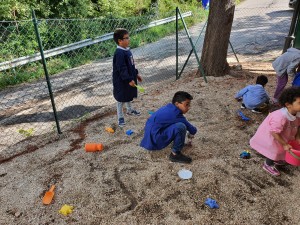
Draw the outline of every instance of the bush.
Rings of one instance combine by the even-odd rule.
[[[194,16],[185,18],[186,24],[189,26],[207,18],[207,13],[200,7],[200,3],[195,0],[191,0],[171,1],[163,0],[158,3],[159,9],[151,7],[148,11],[144,9],[145,15],[136,17],[118,18],[122,13],[113,15],[112,13],[108,18],[86,19],[47,19],[38,21],[38,26],[44,50],[47,50],[70,44],[91,38],[93,39],[107,33],[111,33],[118,27],[123,27],[127,29],[131,32],[131,48],[133,48],[156,41],[165,36],[175,33],[175,22],[170,23],[145,30],[137,32],[135,30],[146,25],[151,21],[175,15],[175,10],[176,6],[180,6],[181,12],[192,10]],[[6,61],[39,52],[32,21],[22,21],[18,22],[0,22],[0,31],[3,31],[3,36],[0,42],[0,63]],[[111,40],[88,46],[47,59],[48,71],[50,75],[56,74],[65,70],[89,63],[96,60],[112,56],[114,53],[116,44]],[[40,62],[34,62],[18,68],[13,68],[9,70],[0,72],[0,88],[34,80],[44,76],[42,67]],[[129,16],[138,12],[128,11]],[[183,25],[179,21],[179,28],[183,30]]]

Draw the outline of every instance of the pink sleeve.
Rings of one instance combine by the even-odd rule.
[[[297,119],[297,126],[300,126],[300,118],[298,116]]]
[[[270,115],[269,120],[270,131],[276,133],[280,133],[282,132],[286,122],[286,119],[282,117],[278,117]]]

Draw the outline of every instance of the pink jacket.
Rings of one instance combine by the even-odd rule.
[[[298,127],[300,124],[300,112],[295,117],[289,113],[286,108],[282,108],[269,114],[258,128],[254,136],[250,140],[250,146],[255,150],[266,157],[272,160],[276,161],[285,159],[285,151],[280,143],[272,136],[271,131],[280,134],[283,139],[288,142],[290,140],[295,140],[295,136],[297,132]]]

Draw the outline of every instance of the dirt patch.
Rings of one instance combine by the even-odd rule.
[[[282,175],[277,178],[271,176],[261,169],[264,158],[251,150],[251,159],[240,159],[239,154],[244,150],[250,149],[249,140],[267,114],[259,115],[243,110],[244,114],[252,120],[245,122],[236,114],[240,105],[232,96],[245,85],[254,83],[257,75],[266,74],[269,79],[266,89],[272,95],[275,89],[275,76],[270,63],[243,63],[243,71],[235,71],[224,77],[208,77],[208,85],[194,72],[170,83],[162,83],[154,88],[150,88],[133,103],[142,113],[141,117],[125,117],[126,125],[124,129],[117,128],[114,135],[105,131],[106,126],[116,126],[116,117],[115,108],[107,109],[104,114],[100,114],[88,119],[67,135],[63,135],[59,138],[45,137],[32,138],[30,144],[25,141],[14,147],[25,154],[1,156],[0,175],[0,204],[1,224],[155,224],[298,224],[300,217],[298,211],[300,204],[297,200],[300,196],[298,189],[299,185],[299,169],[291,166],[286,166],[281,169]],[[168,159],[170,148],[159,151],[149,152],[139,147],[143,132],[145,122],[149,116],[149,111],[154,111],[171,100],[174,93],[179,90],[184,90],[193,94],[192,108],[186,116],[199,130],[192,145],[184,148],[184,153],[192,157],[193,161],[190,165],[170,163]],[[52,184],[56,184],[55,196],[52,204],[48,206],[42,205],[42,197]],[[102,152],[86,153],[83,147],[86,142],[101,142],[105,146]],[[193,171],[193,178],[189,180],[181,180],[176,173],[183,168]],[[65,203],[74,206],[74,212],[66,217],[57,212]],[[217,200],[220,209],[210,209],[204,203],[207,197]],[[127,129],[132,129],[135,133],[130,136],[125,134]]]

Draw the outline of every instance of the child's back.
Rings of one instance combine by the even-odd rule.
[[[277,58],[275,60],[272,64],[277,76],[277,82],[276,89],[274,93],[274,97],[273,101],[278,103],[278,99],[285,87],[288,81],[288,75],[293,76],[295,76],[296,71],[296,67],[298,67],[300,63],[300,50],[295,48],[288,48],[286,52]]]
[[[246,108],[252,109],[257,108],[263,103],[264,103],[269,100],[268,94],[266,92],[262,85],[257,85],[257,84],[255,85],[249,85],[243,89],[239,91],[236,95],[236,98],[238,98],[242,97],[243,99],[243,103],[245,104]]]
[[[242,99],[243,105],[242,103],[242,107],[250,109],[254,112],[260,112],[259,108],[264,104],[269,102],[269,97],[264,87],[267,83],[268,79],[265,75],[261,75],[257,77],[255,85],[249,85],[242,89],[236,94],[235,98],[238,99]]]

